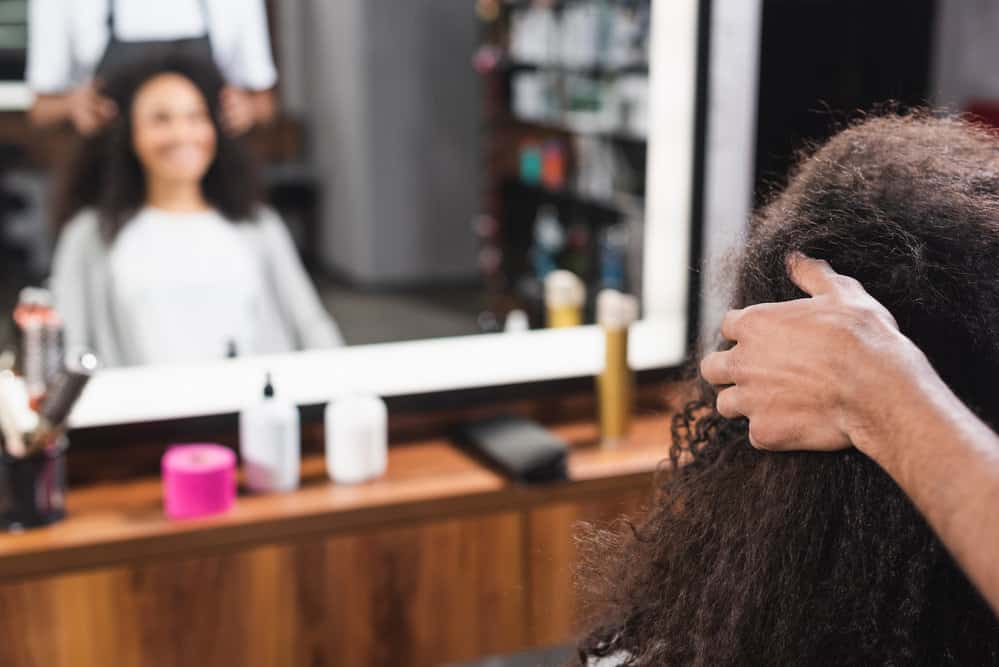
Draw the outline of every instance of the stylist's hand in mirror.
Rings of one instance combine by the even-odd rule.
[[[716,409],[727,418],[748,417],[751,443],[756,447],[773,450],[834,450],[848,447],[875,423],[877,398],[885,389],[884,378],[897,378],[899,382],[912,382],[912,375],[927,364],[916,347],[899,332],[895,318],[854,279],[836,273],[827,262],[795,254],[788,258],[789,277],[809,297],[780,303],[762,304],[728,312],[722,322],[722,335],[735,344],[730,349],[714,352],[703,359],[700,370],[705,380],[720,387]],[[844,369],[848,358],[850,371]]]
[[[74,125],[81,134],[87,135],[93,133],[115,118],[117,111],[117,107],[113,101],[99,92],[94,81],[89,81],[73,91],[68,97],[69,114]]]
[[[86,136],[93,134],[115,118],[118,110],[114,101],[101,93],[96,82],[91,79],[64,94],[36,94],[30,113],[31,119],[37,124],[43,126],[52,125],[68,119],[80,134]]]
[[[258,103],[254,93],[245,90],[232,85],[226,85],[222,90],[220,98],[222,122],[226,131],[233,136],[238,136],[247,132],[259,121],[268,121],[273,114],[273,109],[261,109],[262,104]]]

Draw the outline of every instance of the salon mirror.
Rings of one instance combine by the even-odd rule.
[[[594,327],[551,331],[544,280],[554,270],[568,271],[579,281],[578,324],[593,325],[596,294],[611,287],[640,297],[643,318],[631,353],[637,369],[680,363],[688,338],[691,253],[703,139],[698,133],[698,87],[704,84],[705,3],[692,0],[656,4],[648,0],[417,0],[402,3],[385,0],[267,2],[270,39],[279,75],[277,120],[241,138],[260,161],[265,203],[283,220],[314,292],[341,333],[343,347],[305,350],[302,335],[290,336],[290,349],[270,349],[260,358],[252,342],[236,344],[217,333],[190,358],[165,357],[145,369],[126,354],[92,384],[73,420],[77,426],[232,411],[263,369],[275,369],[299,403],[319,402],[348,382],[387,394],[578,376],[590,373],[599,362]],[[54,181],[74,140],[69,130],[0,133],[3,277],[0,292],[0,344],[16,344],[10,316],[21,287],[45,282],[52,271]],[[23,71],[26,2],[0,2],[0,73],[7,78],[4,118],[25,127]],[[158,396],[130,397],[122,390],[139,374]],[[107,313],[116,331],[127,310],[110,295]],[[181,327],[189,336],[199,336],[199,319],[193,316]],[[111,266],[109,283],[125,280]],[[277,311],[288,305],[279,293]]]

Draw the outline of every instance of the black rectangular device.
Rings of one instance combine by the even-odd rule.
[[[565,442],[535,422],[521,417],[502,416],[473,422],[462,427],[460,434],[461,441],[474,452],[517,481],[529,484],[567,480],[567,456],[568,448]]]

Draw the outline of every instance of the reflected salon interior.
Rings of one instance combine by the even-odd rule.
[[[903,283],[937,322],[952,321],[954,339],[981,339],[944,298],[946,278],[906,279],[906,250],[960,237],[938,222],[874,232],[865,220],[913,220],[912,201],[954,212],[989,188],[969,165],[989,171],[999,123],[999,10],[983,2],[916,0],[902,9],[850,0],[172,0],[0,0],[0,664],[16,667],[134,665],[472,667],[802,664],[999,664],[999,623],[886,474],[856,457],[779,459],[751,448],[745,419],[721,418],[696,362],[722,344],[719,325],[727,309],[793,298],[779,253],[808,251],[860,276],[926,352],[942,376],[955,357],[932,346],[934,326],[898,294]],[[970,248],[956,245],[933,260],[940,276],[959,276]],[[961,304],[988,313],[985,289]],[[894,283],[884,277],[885,258],[899,259]]]

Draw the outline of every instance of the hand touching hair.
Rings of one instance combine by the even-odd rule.
[[[582,656],[619,654],[628,665],[999,665],[999,623],[903,493],[879,467],[859,452],[773,454],[753,448],[747,420],[717,401],[714,387],[702,382],[702,395],[674,418],[670,462],[652,510],[626,535],[602,536],[600,576],[591,579],[588,594],[593,603],[592,628],[580,645]],[[796,251],[825,261],[835,270],[858,279],[920,349],[950,388],[990,426],[999,424],[999,269],[999,143],[994,135],[956,119],[913,116],[876,118],[845,130],[800,163],[783,192],[756,214],[736,278],[734,308],[806,297],[787,275],[786,258]],[[794,434],[783,434],[785,448],[794,449]]]

